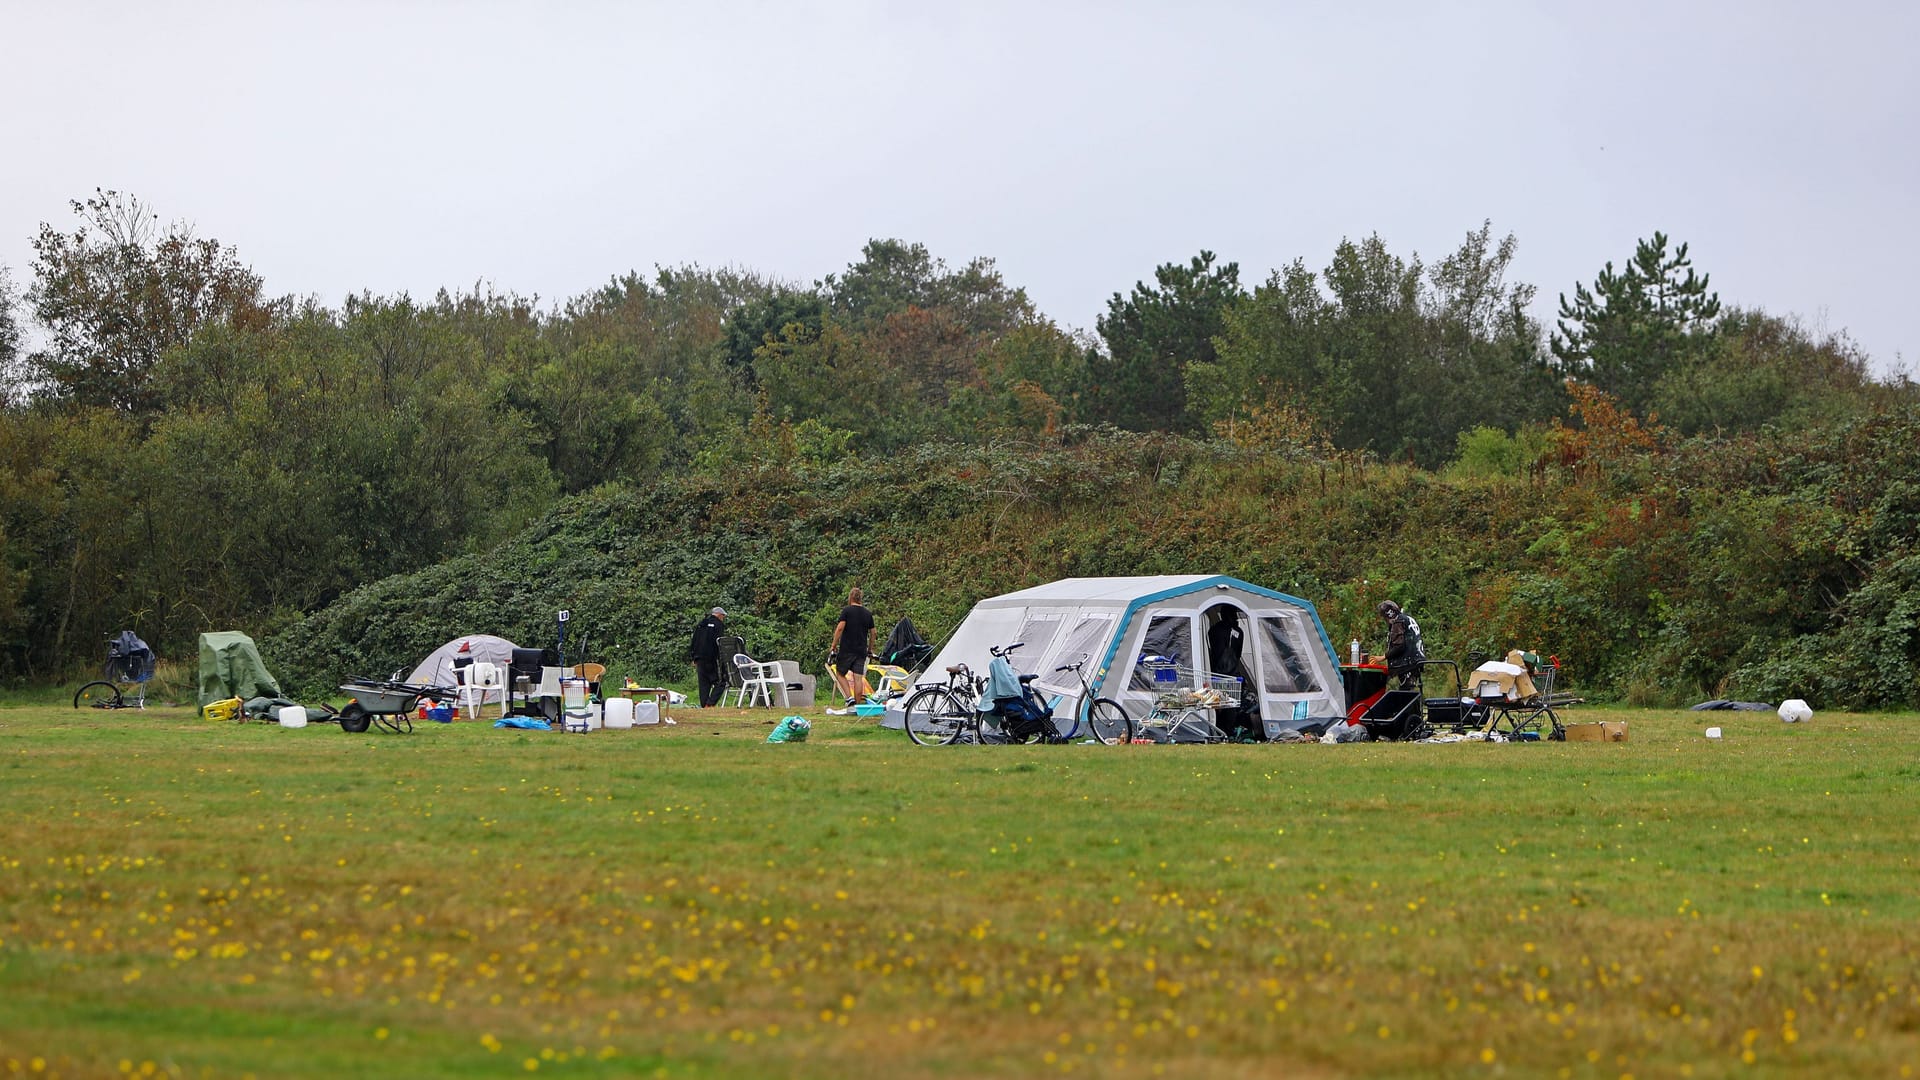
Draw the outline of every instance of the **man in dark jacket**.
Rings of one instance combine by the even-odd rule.
[[[1377,611],[1387,624],[1387,646],[1385,654],[1390,676],[1396,678],[1403,689],[1418,681],[1420,662],[1426,659],[1420,630],[1416,621],[1393,601],[1384,601],[1377,606]]]
[[[716,606],[694,631],[687,658],[695,666],[698,678],[700,707],[705,708],[718,704],[724,693],[727,681],[722,677],[717,640],[725,627],[726,611]]]

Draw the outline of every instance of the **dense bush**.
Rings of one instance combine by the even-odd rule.
[[[707,606],[724,604],[755,650],[817,665],[847,585],[863,584],[883,625],[908,614],[933,638],[949,633],[976,599],[1066,576],[1225,572],[1314,601],[1335,639],[1379,640],[1373,605],[1390,596],[1416,612],[1438,657],[1521,646],[1560,656],[1568,681],[1589,693],[1670,702],[1715,695],[1806,696],[1823,705],[1890,706],[1920,702],[1920,554],[1914,540],[1920,520],[1920,411],[1908,406],[1828,430],[1652,445],[1632,451],[1592,438],[1568,460],[1520,476],[1437,476],[1410,466],[1291,459],[1224,444],[1086,430],[1067,443],[927,444],[913,454],[815,467],[773,451],[723,479],[669,480],[646,489],[611,485],[570,499],[537,525],[498,548],[364,588],[273,636],[265,647],[293,684],[321,689],[343,674],[396,668],[459,632],[495,632],[529,644],[551,644],[558,607],[616,671],[651,679],[684,678],[685,637]]]

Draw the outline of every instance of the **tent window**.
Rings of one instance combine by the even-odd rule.
[[[1140,657],[1157,655],[1169,658],[1182,667],[1197,667],[1193,650],[1191,618],[1185,614],[1154,617],[1150,620],[1140,654],[1135,660],[1129,686],[1132,690],[1152,691],[1154,687],[1153,675],[1140,664]]]
[[[1114,621],[1111,615],[1104,614],[1097,616],[1082,616],[1062,638],[1059,648],[1046,665],[1046,671],[1050,675],[1055,667],[1071,664],[1084,658],[1090,665],[1099,662],[1100,656],[1092,655],[1097,647],[1104,645],[1111,636]],[[1078,685],[1073,680],[1063,675],[1061,679],[1069,685]],[[1091,679],[1092,671],[1090,667],[1085,673]]]
[[[1294,693],[1317,692],[1322,690],[1313,668],[1300,620],[1292,615],[1261,616],[1259,623],[1269,659],[1262,667],[1263,686],[1267,693]]]
[[[1043,661],[1049,654],[1049,649],[1063,624],[1061,615],[1055,612],[1031,614],[1023,623],[1019,635],[1013,640],[1024,643],[1022,648],[1016,651],[1011,658],[1015,668],[1022,673],[1030,674],[1039,671]]]

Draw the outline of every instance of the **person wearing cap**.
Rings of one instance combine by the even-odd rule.
[[[696,628],[692,636],[687,658],[695,666],[698,682],[700,707],[705,708],[719,704],[726,688],[726,681],[722,676],[717,641],[723,630],[727,614],[723,608],[715,606]]]
[[[1382,601],[1376,609],[1387,625],[1387,648],[1385,654],[1390,676],[1396,679],[1403,690],[1411,683],[1418,681],[1419,665],[1425,656],[1420,629],[1416,621],[1393,601]]]

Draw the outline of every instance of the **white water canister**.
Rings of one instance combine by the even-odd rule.
[[[603,728],[604,724],[603,705],[598,702],[593,702],[588,705],[589,730],[599,730]]]
[[[634,715],[633,721],[634,725],[651,725],[660,723],[659,705],[657,701],[650,697],[632,702]]]
[[[609,698],[604,705],[604,725],[606,729],[613,730],[630,729],[634,724],[634,702],[626,698]]]
[[[304,728],[307,723],[307,714],[303,706],[285,706],[278,713],[278,723],[285,728]]]

